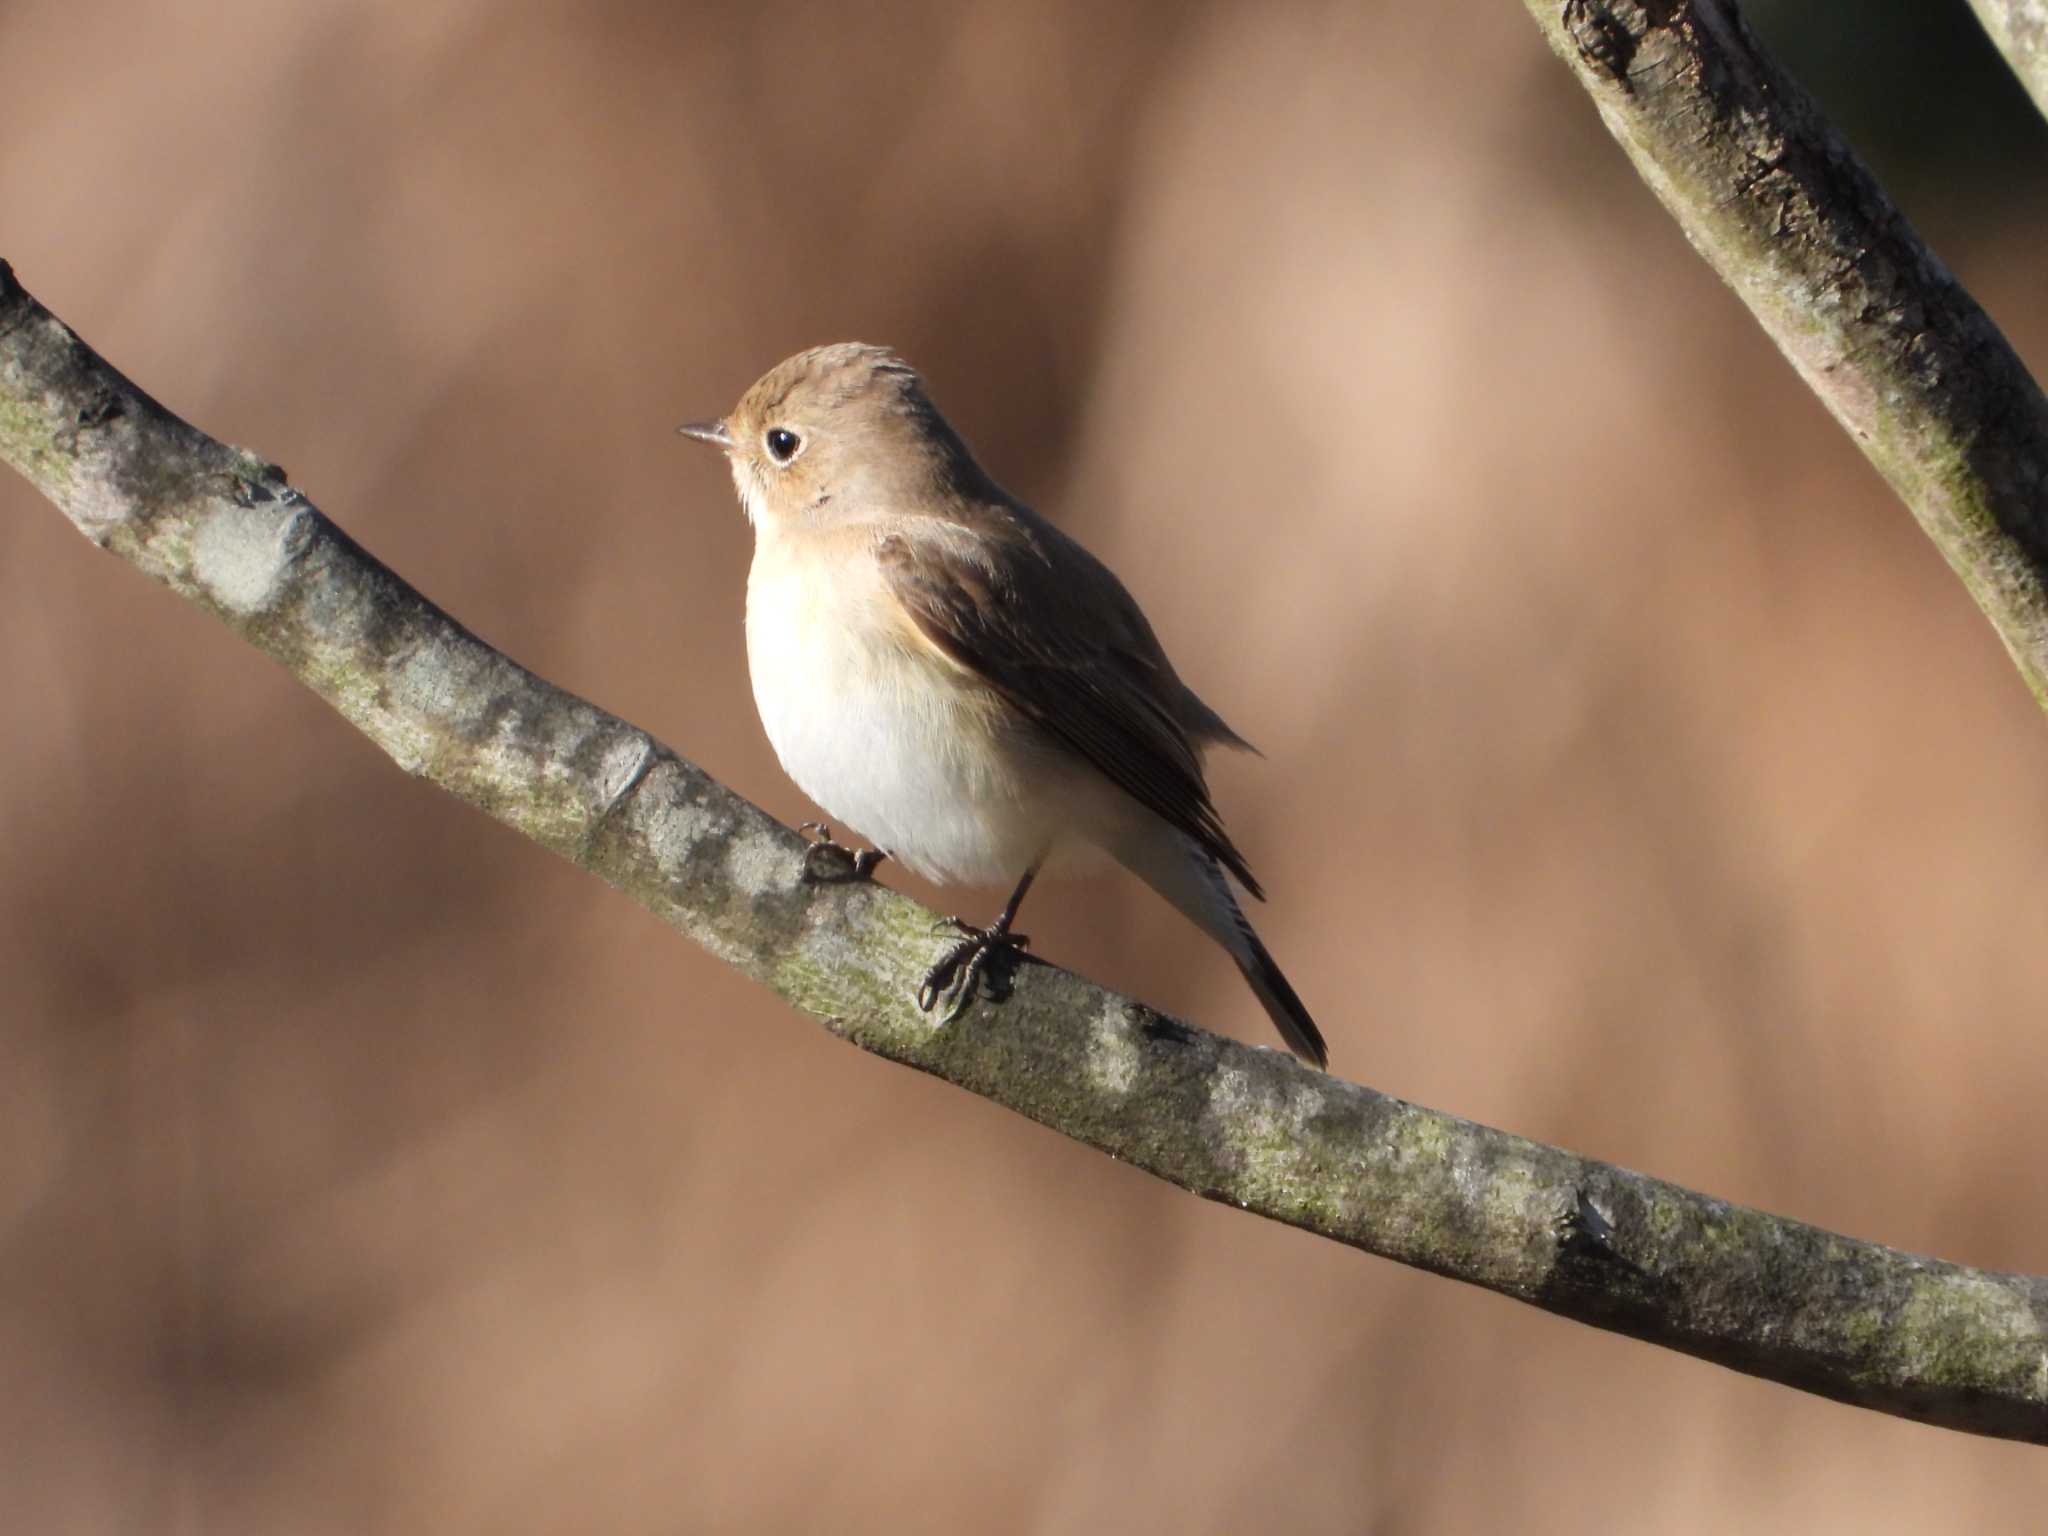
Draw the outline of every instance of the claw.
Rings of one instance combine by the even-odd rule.
[[[806,884],[854,883],[868,879],[875,867],[888,856],[884,851],[872,849],[852,849],[835,842],[831,827],[822,823],[813,821],[800,824],[799,830],[810,839],[810,845],[804,852],[799,878]]]
[[[949,1024],[958,1019],[979,993],[985,975],[994,998],[1007,996],[1009,973],[1029,944],[1028,936],[1012,932],[1011,925],[1038,872],[1042,857],[1027,869],[995,922],[984,929],[953,916],[934,925],[934,932],[950,927],[963,937],[927,972],[916,997],[920,1010],[929,1014],[942,998],[953,998],[943,1020]]]
[[[985,977],[994,996],[1006,992],[1006,974],[1029,944],[1029,935],[1015,933],[1000,925],[980,928],[953,916],[934,926],[934,932],[951,926],[963,936],[927,973],[916,997],[921,1011],[931,1013],[942,999],[951,999],[943,1021],[949,1024],[957,1020],[979,994]]]

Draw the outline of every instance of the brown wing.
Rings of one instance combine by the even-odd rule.
[[[1188,722],[1206,739],[1238,740],[1179,680],[1139,609],[1111,572],[1052,526],[1004,519],[996,536],[953,537],[940,525],[930,535],[891,533],[878,541],[877,556],[894,593],[922,633],[955,661],[978,675],[1045,731],[1220,861],[1252,895],[1264,894],[1227,834],[1210,799]]]

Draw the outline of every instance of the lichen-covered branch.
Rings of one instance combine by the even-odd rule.
[[[95,541],[204,607],[323,696],[396,761],[599,875],[847,1040],[955,1083],[1197,1194],[1572,1317],[1847,1402],[1961,1429],[2048,1443],[2048,1282],[1919,1258],[1741,1207],[1407,1103],[1180,1024],[1051,966],[1023,966],[1011,994],[942,1027],[910,1001],[931,952],[931,913],[882,887],[801,885],[801,839],[639,730],[532,675],[478,640],[357,546],[266,463],[202,435],[134,388],[22,290],[0,262],[0,455]]]
[[[2048,116],[2048,0],[1970,0],[1980,22],[2043,114]]]
[[[1699,251],[1737,294],[1910,509],[1995,627],[2039,702],[2048,708],[2048,401],[1997,328],[1926,247],[1803,91],[1767,56],[1729,0],[1523,0],[1550,42],[1590,94],[1607,126]]]

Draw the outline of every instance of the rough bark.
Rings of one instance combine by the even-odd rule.
[[[1970,0],[1980,22],[2043,114],[2048,116],[2048,0]]]
[[[1995,326],[1923,243],[1799,86],[1766,55],[1730,0],[1523,0],[1551,44],[1588,91],[1608,128],[1697,249],[1731,287],[1905,503],[1991,621],[2039,702],[2048,703],[2048,400]]]
[[[94,541],[204,607],[315,690],[396,761],[607,880],[719,956],[860,1047],[943,1078],[1190,1191],[1389,1258],[1831,1398],[1963,1430],[2048,1443],[2048,1282],[1908,1255],[1738,1206],[1404,1102],[1187,1026],[1051,966],[1023,966],[1010,995],[941,1026],[910,1001],[933,948],[932,913],[881,886],[805,886],[797,878],[803,841],[640,730],[534,676],[478,640],[354,543],[267,463],[199,433],[137,390],[27,294],[0,262],[0,453]]]

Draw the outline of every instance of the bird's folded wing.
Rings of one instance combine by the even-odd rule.
[[[1184,691],[1137,606],[1115,577],[1077,545],[1061,538],[1057,568],[1042,545],[1050,529],[1037,541],[976,539],[971,546],[948,538],[890,533],[875,548],[889,588],[922,634],[956,663],[972,671],[1046,732],[1222,863],[1254,897],[1264,894],[1225,831],[1208,794],[1199,757],[1171,702]]]

